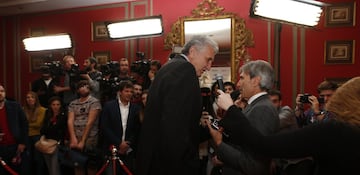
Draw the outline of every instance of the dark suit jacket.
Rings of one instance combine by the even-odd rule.
[[[185,60],[185,58],[179,56],[172,59],[160,69],[150,87],[145,113],[143,125],[142,125],[138,151],[136,167],[138,171],[136,175],[198,175],[200,166],[198,159],[198,149],[200,140],[199,121],[201,114],[201,108],[202,100],[200,91],[199,82],[195,69],[192,64]]]
[[[218,147],[218,155],[220,159],[224,162],[223,173],[224,175],[233,174],[244,174],[261,175],[265,175],[270,173],[270,163],[271,159],[263,156],[257,153],[252,151],[246,147],[237,145],[233,145],[231,141],[231,135],[229,144],[223,143]],[[280,123],[277,110],[273,105],[268,96],[269,95],[262,95],[256,99],[243,110],[243,112],[253,127],[260,131],[264,135],[270,135],[275,133],[278,131]]]
[[[123,131],[121,116],[118,99],[109,101],[105,104],[101,113],[100,121],[101,135],[103,143],[103,149],[108,152],[110,145],[114,145],[118,147],[122,141]],[[130,142],[130,146],[134,151],[136,148],[137,138],[140,126],[139,120],[139,116],[140,106],[130,103],[129,112],[126,129],[125,136],[125,140]]]
[[[45,81],[41,78],[39,79],[38,79],[33,82],[32,83],[32,91],[36,92],[38,95],[39,100],[40,104],[44,107],[48,107],[48,100],[52,97],[56,95],[53,89],[54,89],[54,85],[59,84],[54,79],[50,81],[49,86],[46,85]]]
[[[6,100],[5,103],[6,112],[7,118],[9,124],[9,128],[15,139],[17,144],[23,144],[28,146],[28,122],[26,118],[26,116],[19,103],[18,103],[14,101],[10,101]]]

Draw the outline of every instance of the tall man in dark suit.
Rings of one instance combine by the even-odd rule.
[[[139,118],[140,106],[139,106],[130,102],[133,96],[134,87],[130,80],[122,80],[119,84],[118,98],[105,103],[100,119],[101,119],[100,124],[100,132],[103,140],[103,147],[104,151],[110,153],[109,149],[111,145],[116,146],[121,159],[131,171],[134,171],[134,166],[133,164],[135,157],[136,146],[137,138],[140,126]],[[107,174],[112,174],[110,165],[107,170]],[[119,168],[120,168],[120,165],[115,165]],[[116,171],[118,172],[122,170]]]
[[[260,131],[264,135],[270,135],[278,131],[279,127],[279,119],[277,110],[273,105],[269,98],[267,91],[272,88],[273,85],[274,75],[272,67],[269,63],[262,60],[258,60],[254,61],[251,61],[247,63],[240,68],[240,78],[237,85],[240,88],[242,97],[248,99],[248,104],[243,111],[243,112],[252,125],[254,127]],[[230,136],[229,143],[221,143],[217,148],[219,159],[224,162],[223,171],[223,175],[238,174],[266,175],[270,173],[270,165],[271,159],[258,154],[255,152],[249,151],[249,148],[237,145],[231,144],[231,134]],[[233,102],[229,94],[227,98],[218,98],[218,106],[226,110],[233,104]],[[226,120],[226,115],[222,122]],[[219,93],[223,95],[223,92]]]
[[[145,111],[144,121],[142,126],[137,155],[137,162],[136,166],[138,175],[198,175],[200,171],[200,163],[198,153],[200,138],[200,129],[199,125],[202,109],[202,100],[198,77],[205,71],[209,70],[214,60],[215,55],[218,51],[218,44],[211,39],[205,36],[195,36],[190,41],[185,44],[181,54],[167,62],[158,72],[150,88]]]

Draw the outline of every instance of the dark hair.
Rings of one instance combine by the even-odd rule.
[[[88,80],[80,80],[77,85],[77,89],[76,87],[77,90],[84,86],[88,86],[88,87],[91,91],[91,88]]]
[[[121,91],[125,89],[126,88],[133,88],[133,83],[129,80],[122,80],[121,82],[120,80],[119,87],[119,91]]]
[[[151,60],[150,65],[152,66],[156,66],[158,70],[161,68],[161,64],[159,60]]]
[[[234,91],[236,89],[235,84],[233,82],[229,81],[225,82],[224,81],[224,86],[231,86],[233,89]]]
[[[329,81],[326,80],[324,81],[319,84],[317,90],[319,94],[321,91],[327,90],[331,90],[335,91],[338,87],[338,85],[336,83]]]
[[[61,97],[57,96],[55,96],[51,97],[48,101],[49,107],[50,105],[53,101],[60,101],[61,106],[62,105],[62,101]]]
[[[282,96],[280,91],[276,89],[270,89],[268,92],[269,95],[272,96],[278,96],[280,101],[281,99],[282,101]]]

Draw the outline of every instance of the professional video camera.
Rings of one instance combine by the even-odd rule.
[[[132,72],[136,73],[143,77],[147,77],[148,73],[150,69],[150,67],[151,59],[147,59],[145,58],[145,54],[142,52],[138,52],[136,53],[137,61],[133,62],[130,66],[131,73]]]
[[[120,69],[119,71],[120,65],[118,61],[110,61],[105,64],[100,66],[100,71],[104,76],[111,75],[113,77],[118,76],[120,71]]]
[[[64,71],[60,62],[61,61],[53,61],[51,62],[43,63],[45,64],[40,67],[41,72],[46,73],[50,73],[51,75],[51,76],[55,77],[59,77],[64,75]]]

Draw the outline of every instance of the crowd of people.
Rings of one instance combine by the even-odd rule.
[[[8,168],[20,174],[50,175],[73,174],[77,175],[86,174],[96,174],[111,154],[110,146],[116,146],[120,158],[130,170],[134,171],[134,163],[138,135],[144,112],[146,97],[148,90],[142,88],[150,85],[156,73],[161,66],[160,62],[156,60],[150,60],[147,71],[149,71],[146,78],[136,72],[131,72],[129,62],[126,58],[121,58],[117,67],[107,67],[108,72],[101,72],[95,58],[91,57],[85,59],[81,71],[73,55],[65,55],[62,61],[61,74],[50,65],[41,68],[41,77],[31,83],[31,89],[26,94],[25,104],[20,103],[6,97],[4,84],[0,84],[0,157],[6,164],[6,168],[0,166],[0,174],[11,174]],[[85,165],[70,166],[62,162],[68,149],[75,150],[88,158]],[[34,146],[43,137],[57,141],[59,146],[52,154],[42,152]],[[101,174],[111,174],[111,165]],[[122,171],[119,164],[119,171]]]
[[[339,87],[336,83],[325,81],[321,82],[317,89],[319,95],[299,93],[296,98],[296,104],[294,108],[282,105],[283,96],[279,90],[273,88],[274,74],[271,64],[262,60],[249,61],[240,67],[238,83],[224,82],[224,89],[220,91],[218,82],[214,82],[211,87],[200,87],[199,78],[205,71],[209,71],[219,49],[218,44],[208,36],[195,36],[185,44],[182,53],[174,55],[163,67],[158,61],[150,62],[145,74],[131,71],[129,61],[125,58],[120,59],[116,70],[99,71],[96,59],[91,57],[84,60],[84,71],[77,71],[75,58],[71,55],[65,55],[62,64],[64,73],[60,78],[54,75],[52,69],[42,69],[42,77],[33,82],[30,91],[26,93],[24,105],[6,97],[5,85],[0,83],[0,159],[5,162],[0,167],[0,174],[12,174],[13,171],[25,175],[51,175],[72,174],[76,175],[111,174],[115,171],[124,175],[129,174],[121,165],[105,164],[115,153],[129,171],[136,175],[225,175],[232,174],[275,175],[356,174],[360,171],[357,165],[360,161],[359,142],[356,138],[360,135],[360,111],[358,107],[360,102],[360,78],[356,77]],[[62,164],[60,160],[64,153],[62,148],[75,150],[87,157],[86,163],[72,166]],[[56,140],[58,148],[50,154],[42,152],[34,146],[41,138]]]

